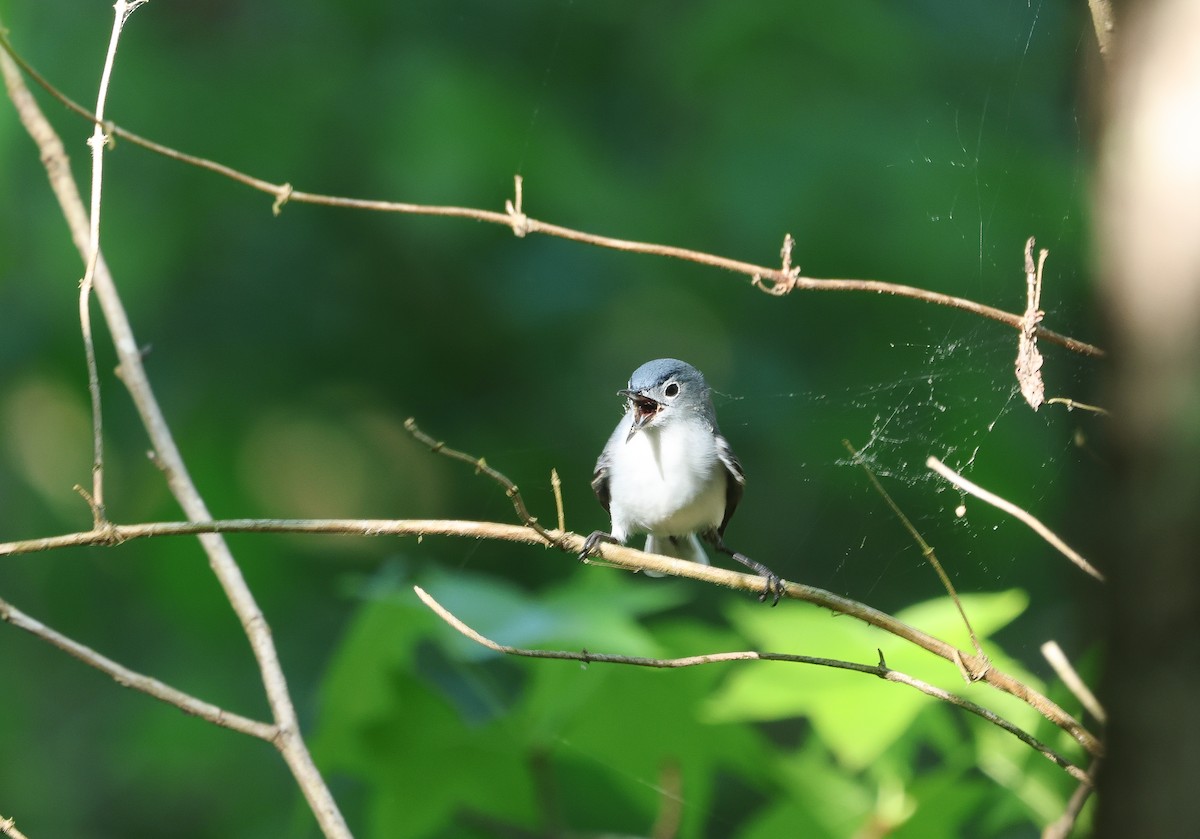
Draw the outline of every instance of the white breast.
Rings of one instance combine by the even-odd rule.
[[[615,446],[609,473],[610,507],[613,535],[623,541],[631,534],[646,533],[658,536],[680,536],[718,527],[723,519],[726,502],[726,473],[718,458],[710,429],[703,423],[673,423],[665,434],[661,428],[645,428],[627,441],[619,426],[612,442]]]

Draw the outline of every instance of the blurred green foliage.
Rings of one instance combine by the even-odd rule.
[[[1078,658],[1093,646],[1087,613],[1094,586],[1022,526],[943,487],[922,466],[930,453],[1036,513],[1088,556],[1104,553],[1091,528],[1104,467],[1089,452],[1095,419],[1048,408],[1034,415],[1014,395],[1015,332],[972,316],[903,299],[806,293],[772,299],[740,277],[676,261],[622,254],[464,221],[287,205],[273,218],[270,197],[119,142],[106,158],[103,243],[175,437],[214,516],[513,519],[498,488],[409,440],[404,417],[510,475],[543,521],[553,520],[550,468],[562,475],[568,527],[584,534],[606,523],[587,486],[595,457],[620,413],[616,391],[639,363],[665,354],[691,360],[711,379],[723,428],[747,469],[749,489],[726,538],[784,575],[887,609],[966,648],[934,573],[840,445],[852,440],[945,562],[996,662],[1034,683],[1053,681],[1036,648],[1052,637]],[[773,264],[786,231],[806,275],[886,279],[1023,310],[1022,247],[1030,234],[1051,250],[1043,299],[1050,328],[1094,340],[1085,238],[1089,142],[1080,78],[1095,51],[1083,4],[1062,2],[641,3],[501,2],[290,4],[151,3],[134,14],[121,43],[108,107],[116,123],[158,141],[300,189],[360,197],[501,209],[519,172],[529,215],[580,229]],[[409,585],[418,581],[466,621],[502,643],[641,655],[684,655],[754,647],[873,663],[876,655],[989,706],[1078,761],[1083,756],[1027,710],[868,629],[791,602],[772,610],[731,592],[584,566],[557,552],[470,541],[238,536],[229,541],[267,617],[313,750],[357,836],[486,837],[565,831],[641,835],[677,807],[683,837],[1033,836],[1060,812],[1075,783],[1011,736],[898,685],[820,668],[764,663],[660,671],[504,658],[470,645],[416,602]],[[268,746],[211,727],[117,686],[35,640],[0,626],[0,810],[33,837],[312,837],[316,828],[282,763]],[[80,267],[30,141],[5,105],[0,135],[0,540],[87,529],[91,513],[71,488],[90,479],[89,413],[76,303]],[[246,715],[267,714],[250,651],[195,542],[175,539],[7,558],[0,563],[0,594],[40,619],[131,667]],[[111,21],[107,4],[0,1],[0,16],[18,50],[77,102],[92,103]],[[102,339],[109,515],[118,522],[178,519]],[[1048,392],[1095,402],[1093,363],[1046,347]],[[88,125],[34,91],[64,139],[86,191]]]

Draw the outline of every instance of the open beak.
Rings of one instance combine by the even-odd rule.
[[[633,422],[627,437],[626,443],[655,416],[662,407],[661,403],[642,392],[626,389],[617,392],[630,400],[633,412]]]

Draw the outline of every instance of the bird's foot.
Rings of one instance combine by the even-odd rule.
[[[620,544],[619,540],[611,534],[606,532],[597,530],[593,532],[586,538],[581,552],[579,558],[581,562],[586,562],[595,552],[600,543],[605,543]]]
[[[771,607],[776,606],[786,591],[784,580],[764,565],[736,552],[732,552],[732,558],[754,571],[766,580],[766,584],[758,598],[760,602],[765,602],[768,596],[772,597]]]
[[[781,598],[786,592],[785,582],[776,574],[764,565],[731,549],[724,543],[721,533],[714,529],[701,534],[702,538],[714,547],[718,551],[727,555],[764,578],[766,582],[764,589],[759,596],[759,601],[764,603],[768,596],[772,596],[772,607],[776,606]]]

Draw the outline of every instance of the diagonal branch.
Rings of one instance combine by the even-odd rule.
[[[1093,761],[1087,772],[1087,779],[1078,786],[1071,796],[1063,813],[1057,820],[1046,827],[1041,834],[1041,839],[1069,839],[1079,815],[1095,788],[1095,780],[1100,768],[1100,760]]]
[[[326,837],[350,837],[350,832],[330,792],[315,765],[300,734],[298,722],[270,629],[222,536],[211,531],[200,537],[211,567],[244,629],[260,671],[264,688],[279,734],[275,743],[306,798]],[[120,375],[131,395],[172,492],[189,519],[203,522],[212,517],[192,480],[151,387],[130,322],[103,256],[97,255],[94,286],[120,361]],[[28,133],[36,142],[53,189],[80,253],[87,259],[89,219],[71,175],[63,144],[31,97],[12,59],[0,53],[0,64],[10,96]]]
[[[14,819],[10,817],[6,818],[0,815],[0,834],[11,839],[27,839],[25,834],[16,828]]]
[[[54,630],[22,612],[4,600],[0,598],[0,619],[47,642],[82,662],[107,674],[122,686],[134,689],[174,706],[186,713],[211,723],[273,743],[280,732],[276,726],[241,716],[194,697],[158,680],[133,671],[95,651]]]
[[[930,456],[926,463],[927,467],[936,472],[956,487],[1008,513],[1024,523],[1081,569],[1099,581],[1104,582],[1106,577],[1093,566],[1081,555],[1068,545],[1036,517],[1014,504],[977,485],[952,470],[936,457]]]
[[[1107,723],[1107,713],[1099,701],[1067,658],[1060,646],[1055,640],[1044,642],[1040,649],[1044,657],[1064,684],[1087,711],[1102,724]]]
[[[425,604],[449,625],[468,638],[494,651],[507,655],[522,657],[579,661],[585,663],[606,663],[655,668],[680,668],[725,662],[754,660],[786,662],[828,667],[873,675],[891,682],[908,685],[930,696],[968,711],[1014,735],[1070,774],[1075,779],[1090,785],[1090,779],[1085,772],[1018,727],[986,708],[928,683],[888,667],[881,653],[879,663],[875,665],[793,654],[751,651],[742,651],[704,654],[679,658],[665,659],[593,653],[586,650],[580,652],[526,649],[500,644],[482,635],[455,616],[419,586],[414,586],[414,591]]]
[[[977,654],[987,667],[987,659],[963,606],[953,585],[938,559],[932,546],[927,543],[915,526],[887,491],[874,473],[848,440],[843,440],[843,445],[864,471],[872,485],[921,549],[923,557],[929,561],[961,616]],[[976,674],[969,671],[960,663],[963,674],[968,683],[976,679]]]
[[[464,218],[511,228],[518,237],[536,233],[615,250],[673,258],[708,266],[749,277],[753,286],[775,296],[783,296],[795,290],[859,292],[899,296],[965,311],[1021,330],[1024,323],[1023,316],[963,298],[902,284],[873,280],[804,277],[791,263],[791,250],[785,237],[781,267],[764,266],[685,248],[598,235],[530,218],[520,210],[522,188],[519,179],[514,200],[507,202],[506,212],[442,205],[427,205],[316,194],[294,189],[290,183],[275,184],[242,172],[226,165],[175,150],[108,122],[106,126],[114,136],[176,161],[210,171],[274,197],[273,211],[277,213],[285,203],[295,202],[353,209],[431,216]],[[0,45],[26,73],[68,109],[95,123],[96,116],[60,92],[18,55],[5,36],[0,35]],[[1104,357],[1104,349],[1038,325],[1035,334],[1040,339],[1092,358]]]

